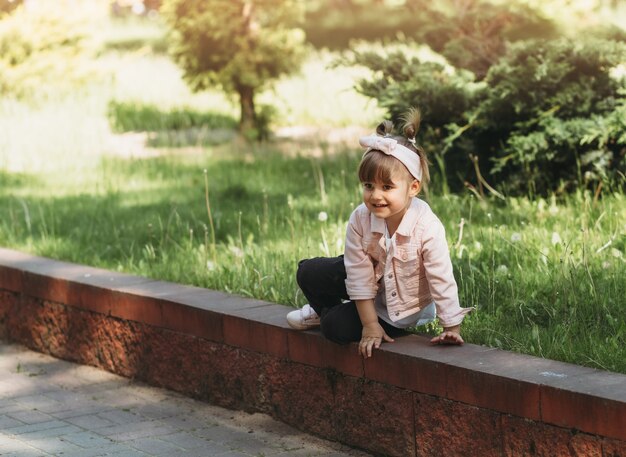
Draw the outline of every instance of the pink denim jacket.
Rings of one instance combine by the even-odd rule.
[[[350,216],[346,236],[344,259],[347,274],[346,287],[351,300],[375,299],[379,289],[378,281],[384,277],[386,300],[389,316],[394,322],[416,313],[434,301],[440,322],[443,327],[450,327],[460,324],[465,316],[473,308],[460,308],[457,285],[453,275],[453,271],[443,225],[427,203],[414,197],[395,234],[395,240],[387,254],[385,247],[385,221],[370,213],[364,204],[359,205]]]

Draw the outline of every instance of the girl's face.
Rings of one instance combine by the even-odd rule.
[[[418,194],[420,187],[420,183],[416,180],[409,181],[403,176],[392,176],[391,182],[384,183],[379,181],[362,183],[363,189],[363,200],[367,208],[375,215],[386,220],[388,224],[396,228],[400,223],[405,213],[410,206],[411,198]]]

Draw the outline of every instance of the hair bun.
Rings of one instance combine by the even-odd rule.
[[[411,139],[415,138],[420,126],[421,122],[421,112],[419,108],[413,107],[408,110],[401,118],[404,122],[403,129],[403,133],[406,138]]]
[[[376,129],[376,132],[379,136],[383,136],[387,135],[391,133],[393,129],[393,124],[390,120],[385,120],[378,125]]]

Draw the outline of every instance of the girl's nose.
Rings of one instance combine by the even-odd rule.
[[[375,189],[377,188],[373,189],[371,193],[371,197],[373,200],[377,200],[381,198],[382,196],[382,191],[379,189]]]

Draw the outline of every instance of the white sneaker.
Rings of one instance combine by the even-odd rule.
[[[292,311],[287,314],[286,318],[289,324],[292,328],[300,330],[304,330],[316,327],[320,325],[320,318],[314,310],[309,304],[305,304],[301,309]]]

